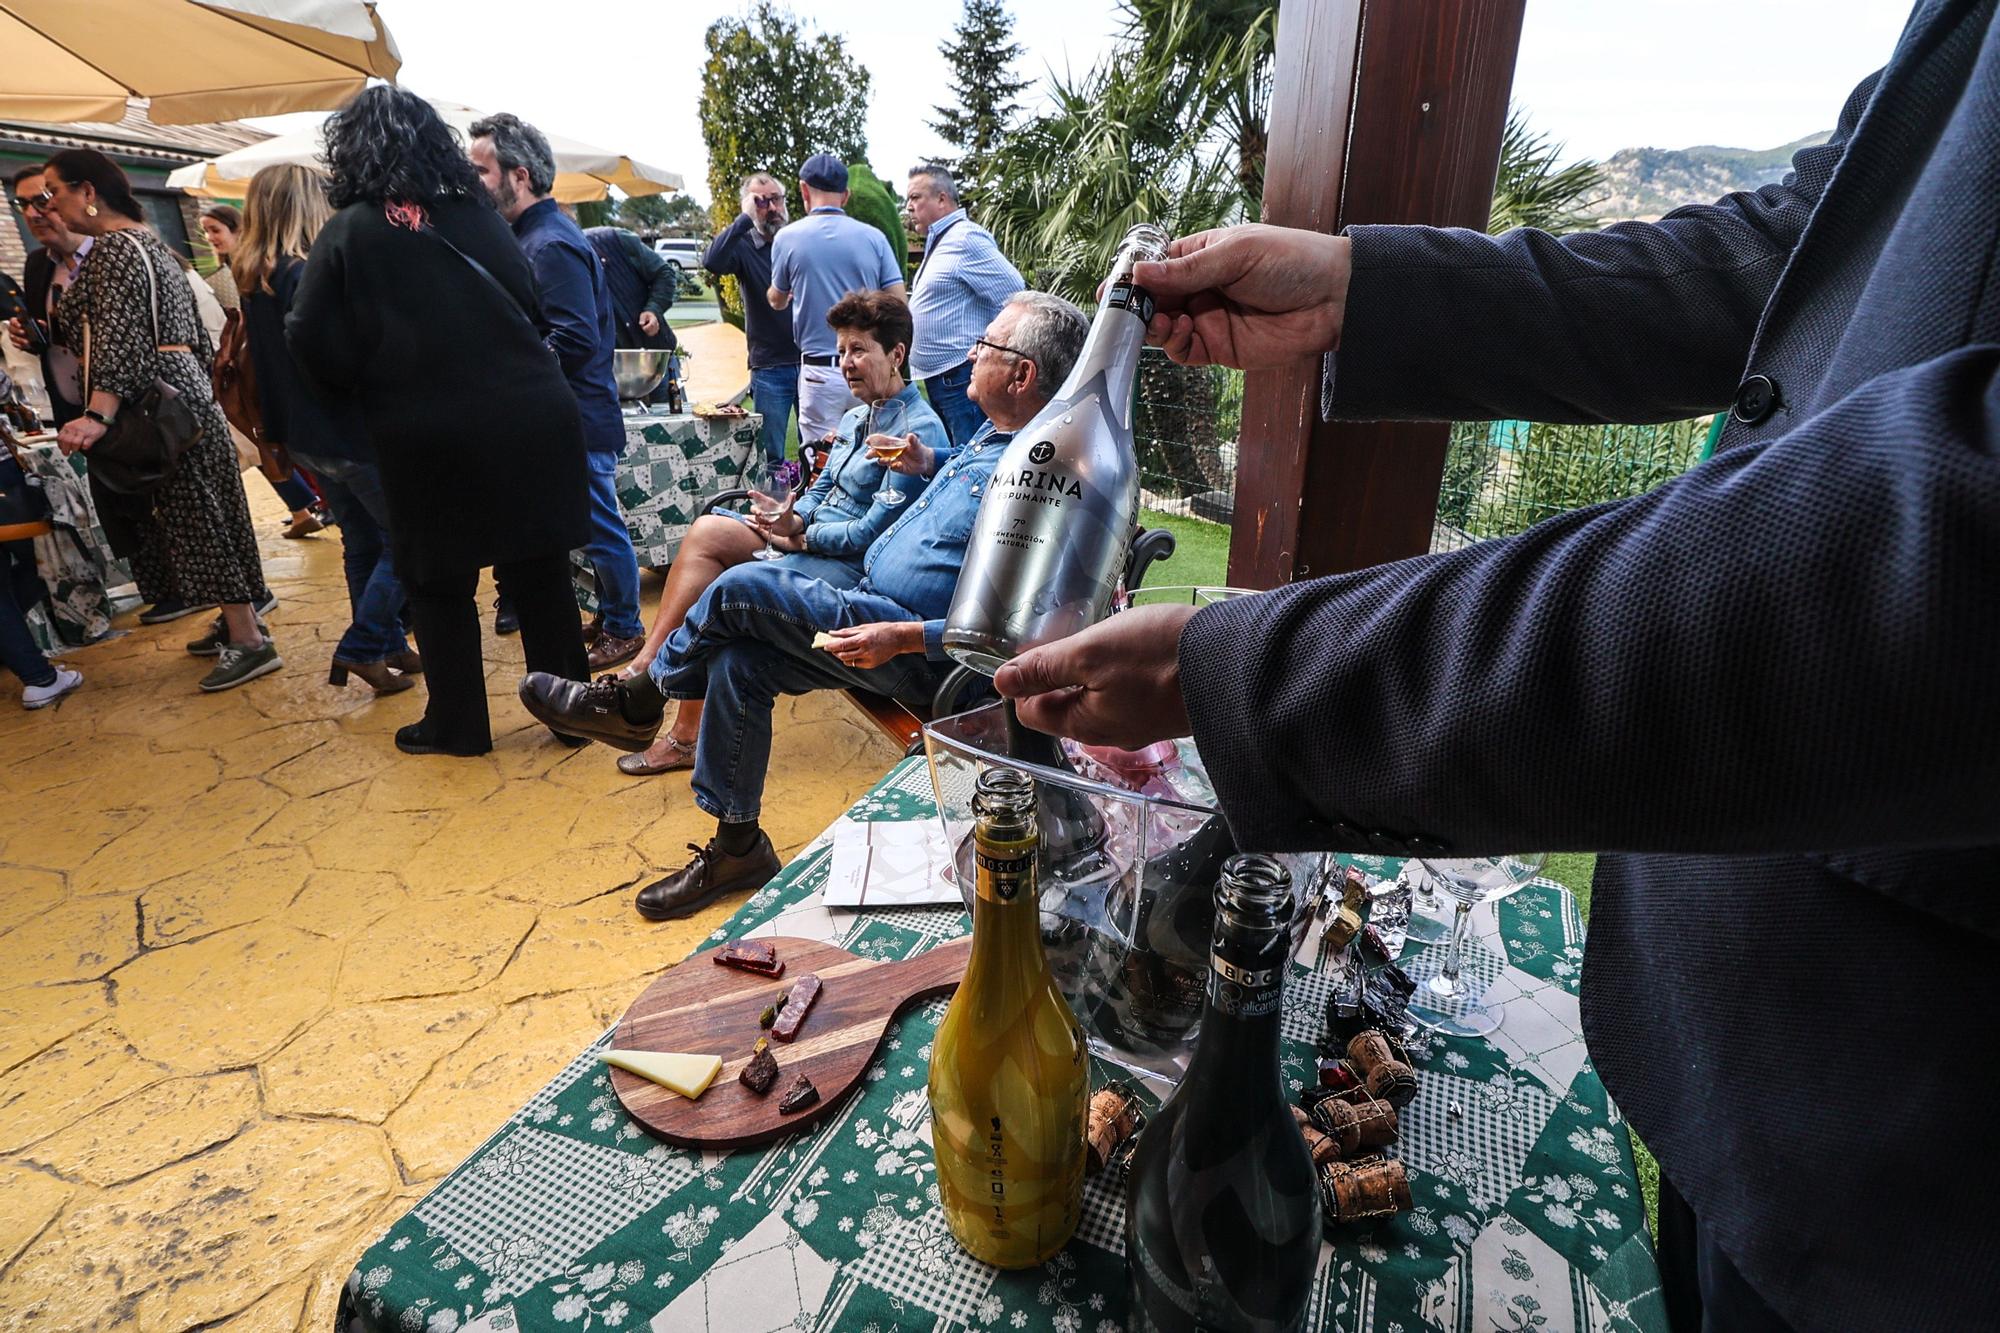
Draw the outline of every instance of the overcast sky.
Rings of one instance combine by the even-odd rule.
[[[1702,143],[1768,148],[1831,126],[1847,89],[1886,60],[1908,8],[1897,0],[1530,0],[1513,94],[1535,123],[1580,155],[1601,157],[1627,146],[1681,147]],[[707,201],[706,159],[697,118],[704,29],[713,19],[748,7],[716,0],[485,0],[477,8],[428,0],[379,0],[379,12],[396,36],[405,61],[401,82],[419,92],[492,110],[510,110],[553,131],[681,172],[696,198]],[[795,9],[823,30],[840,34],[874,79],[868,126],[871,161],[889,177],[943,148],[925,123],[949,84],[939,44],[949,37],[961,9],[953,0],[898,5],[874,0],[814,0]],[[1040,84],[1050,69],[1086,69],[1113,46],[1120,22],[1114,0],[1011,0],[1023,73]],[[257,123],[291,129],[317,117],[278,117]]]

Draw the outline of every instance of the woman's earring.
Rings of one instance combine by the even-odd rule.
[[[98,215],[98,210],[94,203],[86,206],[86,212],[87,216],[94,217]]]

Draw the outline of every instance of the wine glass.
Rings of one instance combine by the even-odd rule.
[[[1408,887],[1410,894],[1410,911],[1406,937],[1410,940],[1427,943],[1442,943],[1451,933],[1455,902],[1442,889],[1437,878],[1415,857],[1405,862],[1398,875],[1399,881]]]
[[[753,559],[764,561],[779,559],[786,553],[773,546],[769,532],[762,528],[756,528],[753,524],[753,530],[757,531],[764,544],[751,554]],[[786,503],[777,510],[755,510],[758,516],[767,519],[773,519],[785,512],[799,492],[794,487],[786,492]]]
[[[1425,871],[1456,901],[1456,913],[1448,942],[1442,952],[1433,947],[1405,965],[1405,971],[1418,985],[1407,1010],[1412,1021],[1449,1036],[1481,1036],[1498,1029],[1503,1018],[1499,1009],[1481,1006],[1460,975],[1473,907],[1510,895],[1531,880],[1544,864],[1545,855],[1537,853],[1464,858],[1420,858]]]
[[[885,465],[883,482],[875,497],[877,503],[890,508],[902,505],[907,499],[906,495],[894,485],[895,477],[892,466],[905,450],[908,443],[905,432],[907,410],[901,398],[889,398],[872,405],[866,444],[871,457]]]

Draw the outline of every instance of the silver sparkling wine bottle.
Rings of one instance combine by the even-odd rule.
[[[1137,513],[1139,480],[1133,437],[1133,387],[1153,306],[1151,296],[1130,280],[1134,263],[1164,258],[1168,236],[1155,225],[1133,226],[1120,247],[1084,349],[1069,378],[1048,405],[1010,442],[997,464],[977,519],[945,625],[942,643],[950,657],[987,675],[1028,648],[1076,633],[1107,615],[1123,571]]]

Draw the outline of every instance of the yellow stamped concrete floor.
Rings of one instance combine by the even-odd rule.
[[[337,1288],[362,1249],[738,904],[727,900],[682,923],[648,925],[631,908],[635,887],[678,864],[712,826],[692,805],[686,773],[636,781],[617,774],[608,748],[563,749],[518,708],[519,640],[487,639],[496,750],[478,759],[400,756],[390,734],[421,714],[422,688],[377,701],[363,685],[327,686],[327,659],[348,614],[335,535],[288,543],[275,537],[281,507],[257,477],[248,480],[279,608],[269,622],[288,664],[283,672],[215,697],[193,688],[205,666],[182,651],[203,619],[146,628],[66,656],[88,682],[58,708],[26,714],[10,676],[0,694],[0,1164],[0,1328],[329,1330]],[[889,767],[897,752],[836,696],[782,702],[765,819],[783,855],[798,849]]]

